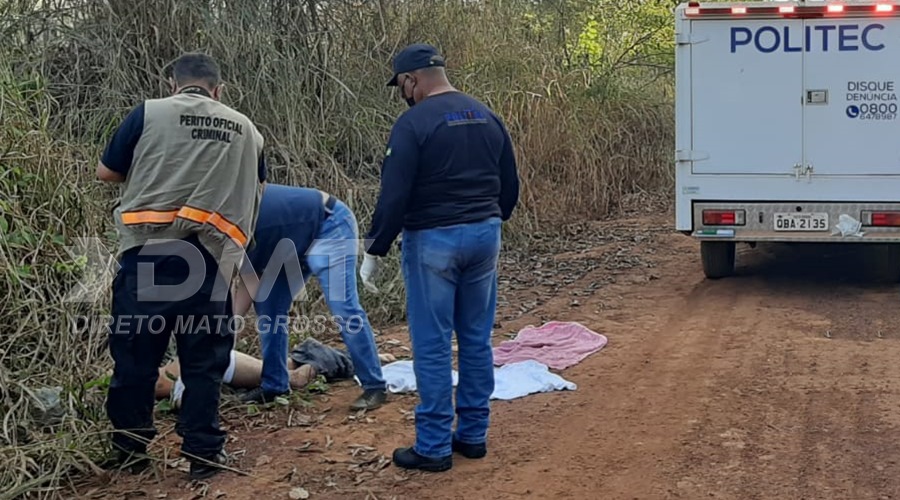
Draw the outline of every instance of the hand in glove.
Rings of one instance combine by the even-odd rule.
[[[378,288],[374,285],[374,280],[380,269],[381,263],[380,257],[375,256],[365,253],[363,261],[359,273],[361,279],[366,289],[373,293],[378,293]]]

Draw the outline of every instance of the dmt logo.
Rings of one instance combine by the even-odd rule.
[[[739,47],[752,45],[757,51],[764,53],[783,52],[809,52],[819,50],[823,52],[834,51],[859,51],[860,47],[869,51],[879,51],[885,48],[884,43],[878,43],[872,32],[884,30],[884,24],[873,23],[862,28],[857,24],[823,25],[807,26],[803,28],[788,26],[779,27],[763,26],[753,30],[746,27],[731,27],[730,53],[735,53]]]

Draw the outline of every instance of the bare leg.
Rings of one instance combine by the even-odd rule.
[[[228,385],[239,388],[255,388],[261,383],[262,361],[249,355],[233,350],[234,362],[234,368],[232,377]],[[156,399],[169,398],[176,381],[181,373],[177,358],[168,364],[160,368],[155,390]],[[309,365],[297,366],[293,360],[288,359],[289,375],[290,384],[293,389],[301,389],[307,386],[316,376],[315,370]]]
[[[262,366],[262,361],[249,355],[234,350],[235,360],[235,364],[233,377],[228,385],[239,388],[254,388],[259,386],[261,382]]]
[[[234,387],[245,388],[255,388],[261,383],[262,365],[262,361],[258,359],[243,353],[235,351],[235,366],[233,378],[229,384]],[[296,368],[296,364],[290,359],[288,359],[289,375],[291,387],[295,389],[299,389],[305,387],[315,376],[315,370],[310,366],[306,365]]]

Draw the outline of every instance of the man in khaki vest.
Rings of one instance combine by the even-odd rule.
[[[119,239],[119,270],[114,282],[109,347],[115,365],[108,393],[107,412],[115,430],[112,439],[115,454],[110,465],[129,466],[134,473],[148,465],[147,444],[157,433],[152,418],[155,383],[170,337],[174,333],[186,396],[176,430],[183,439],[182,453],[191,460],[190,479],[201,479],[214,475],[227,462],[223,447],[227,435],[219,428],[218,415],[221,382],[229,363],[235,332],[229,287],[254,230],[266,174],[262,137],[250,119],[219,101],[222,89],[218,65],[204,54],[185,54],[172,64],[172,97],[148,100],[136,106],[119,126],[105,150],[96,174],[103,181],[122,183],[121,201],[113,213]]]

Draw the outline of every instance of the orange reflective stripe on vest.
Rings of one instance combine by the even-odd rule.
[[[157,211],[148,210],[144,211],[122,213],[122,222],[127,225],[141,224],[145,223],[158,224],[170,223],[174,221],[177,211]]]
[[[179,210],[163,211],[148,210],[122,213],[122,223],[128,225],[149,223],[156,224],[172,223],[178,217],[201,224],[210,224],[224,234],[236,241],[239,245],[244,246],[247,241],[247,237],[239,227],[233,224],[219,214],[191,207],[184,207]]]
[[[178,211],[178,217],[204,224],[211,224],[224,234],[232,238],[242,246],[246,244],[247,238],[242,230],[217,213],[208,212],[204,210],[188,207],[184,207]]]

